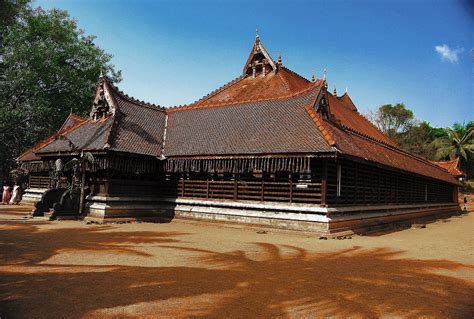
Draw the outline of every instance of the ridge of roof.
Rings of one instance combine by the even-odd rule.
[[[146,102],[142,100],[139,100],[125,93],[121,90],[116,85],[112,83],[108,77],[104,76],[104,80],[105,79],[108,86],[112,89],[113,93],[117,94],[119,97],[125,100],[138,106],[150,108],[154,110],[163,111],[166,109],[164,107],[157,104]]]
[[[433,161],[433,163],[437,163],[450,164],[454,164],[458,165],[459,163],[459,157],[455,157],[457,158],[451,160],[437,161]]]
[[[306,78],[298,73],[282,65],[279,67],[289,72],[306,81],[309,83],[312,82]]]
[[[454,176],[466,175],[466,173],[459,166],[460,161],[460,157],[456,157],[456,158],[452,160],[442,161],[430,161],[441,168],[445,170],[449,173]]]
[[[219,107],[232,106],[254,102],[276,101],[298,96],[302,95],[317,87],[319,87],[322,82],[321,80],[317,80],[316,82],[312,83],[306,88],[295,93],[289,94],[288,95],[271,98],[266,98],[243,100],[239,100],[237,101],[233,100],[229,100],[218,103],[213,104],[201,105],[194,105],[194,104],[178,106],[165,109],[166,111],[171,113],[179,111],[202,109],[215,108]]]
[[[308,104],[305,109],[309,115],[313,120],[317,127],[321,132],[327,143],[331,146],[335,146],[337,144],[336,143],[333,136],[330,131],[326,128],[322,120],[315,110],[314,109],[314,104]]]
[[[237,83],[247,77],[246,75],[241,75],[224,84],[218,88],[205,95],[199,99],[191,103],[182,105],[174,106],[170,106],[165,109],[173,109],[177,108],[190,106],[198,104],[203,102],[211,98],[226,89]]]
[[[34,154],[34,152],[50,144],[56,140],[58,136],[69,131],[77,126],[78,127],[79,125],[88,121],[88,118],[83,117],[75,114],[71,112],[63,123],[59,130],[57,131],[53,134],[36,143],[31,147],[26,150],[19,155],[16,159],[17,160],[31,152]],[[71,126],[68,130],[63,130],[65,131],[61,132],[70,118],[74,118],[75,120],[80,121],[80,122],[75,125]]]
[[[347,105],[354,111],[358,113],[359,113],[357,108],[352,100],[349,95],[348,92],[344,92],[344,94],[340,96],[335,95],[336,98],[344,103],[348,102],[351,105]]]
[[[339,120],[336,119],[336,116],[335,116],[331,113],[333,119],[337,120],[330,121],[336,123],[345,129],[352,131],[358,134],[367,138],[386,145],[393,147],[398,148],[398,145],[387,136],[387,139],[389,139],[391,143],[387,143],[387,142],[360,131],[354,128],[348,126],[344,124]],[[366,121],[370,126],[378,131],[380,131],[372,122],[363,115],[358,112],[356,108],[351,111],[353,111],[366,120]],[[341,102],[338,97],[330,93],[331,92],[326,91],[327,93]],[[385,135],[382,131],[381,133]]]

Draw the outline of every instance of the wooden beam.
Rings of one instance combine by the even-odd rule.
[[[322,172],[321,191],[321,206],[325,206],[326,205],[327,189],[327,159],[322,159]]]

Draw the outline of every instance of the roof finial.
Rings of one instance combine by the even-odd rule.
[[[260,39],[258,29],[256,29],[256,43],[259,43],[260,41]]]
[[[336,96],[337,96],[337,94],[336,85],[334,85],[333,95]]]
[[[345,90],[345,94],[348,94],[348,87],[346,86]]]
[[[100,69],[100,73],[99,77],[101,78],[104,77],[103,70],[102,66]]]
[[[280,51],[278,58],[278,63],[277,61],[278,65],[282,65],[282,56]]]
[[[314,69],[312,72],[311,82],[315,82],[315,78]]]
[[[327,76],[327,71],[325,67],[324,72],[323,78],[324,86],[327,90],[328,86],[327,79],[326,80]]]

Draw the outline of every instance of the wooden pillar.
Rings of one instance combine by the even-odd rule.
[[[321,190],[321,206],[326,206],[327,190],[327,160],[328,159],[324,158],[322,160],[322,171]]]
[[[292,203],[293,199],[293,182],[292,175],[293,174],[289,173],[289,197],[290,195],[289,200],[289,202]]]
[[[459,198],[459,187],[456,185],[454,185],[453,188],[453,197],[452,199],[454,203],[458,203],[459,199],[458,196]]]
[[[237,200],[238,198],[238,188],[237,177],[235,173],[234,176],[234,200]]]

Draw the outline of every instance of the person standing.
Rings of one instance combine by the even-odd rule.
[[[12,195],[9,203],[12,204],[18,204],[21,200],[20,187],[16,182],[15,185],[14,184]]]
[[[10,186],[5,183],[7,182],[4,182],[3,191],[2,199],[2,203],[7,204],[9,203],[10,197]]]

